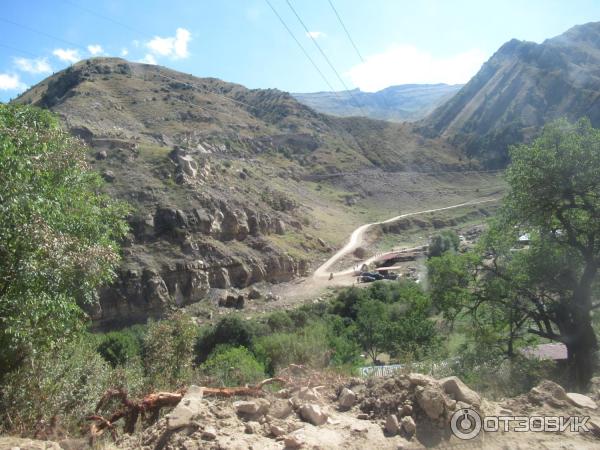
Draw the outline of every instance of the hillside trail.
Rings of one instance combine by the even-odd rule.
[[[274,288],[273,291],[283,298],[280,306],[291,306],[309,298],[319,296],[323,290],[329,287],[339,287],[350,286],[355,283],[355,266],[333,272],[332,267],[340,260],[363,244],[364,235],[371,228],[379,225],[392,223],[401,219],[410,217],[468,206],[498,201],[498,198],[481,198],[477,200],[473,200],[449,206],[406,213],[381,221],[364,224],[355,229],[351,234],[348,242],[315,270],[312,276],[284,285]],[[360,267],[364,264],[369,264],[388,253],[383,253],[371,257],[354,265]]]
[[[499,200],[497,198],[481,200],[470,201],[450,206],[402,214],[383,221],[364,224],[353,231],[347,244],[339,250],[324,263],[316,269],[313,275],[313,279],[329,277],[331,273],[336,276],[351,274],[354,270],[353,268],[348,268],[341,271],[337,272],[331,272],[330,268],[339,260],[356,249],[362,244],[364,235],[371,227],[395,222],[401,219],[423,214],[436,212],[485,203]],[[358,265],[369,264],[383,255],[376,255],[360,263]]]

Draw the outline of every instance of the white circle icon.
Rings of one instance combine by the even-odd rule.
[[[459,409],[454,413],[451,419],[451,429],[453,434],[458,438],[462,440],[469,440],[474,438],[480,433],[482,426],[482,421],[480,415],[472,409]]]

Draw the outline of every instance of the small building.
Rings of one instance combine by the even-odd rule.
[[[558,362],[566,362],[568,358],[568,354],[566,346],[561,343],[548,343],[546,344],[542,344],[521,349],[522,354],[530,359],[551,360]]]

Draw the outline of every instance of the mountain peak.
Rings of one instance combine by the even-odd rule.
[[[470,155],[481,157],[493,166],[505,164],[508,160],[507,146],[531,138],[548,121],[565,116],[571,120],[587,115],[595,126],[600,126],[600,104],[591,93],[600,91],[600,21],[574,27],[559,36],[547,40],[540,44],[513,39],[504,44],[482,67],[457,95],[432,113],[423,123],[431,136],[452,136],[453,141],[465,148]]]

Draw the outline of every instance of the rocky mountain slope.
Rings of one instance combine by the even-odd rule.
[[[127,201],[133,207],[129,218],[131,233],[124,245],[124,259],[117,282],[103,291],[92,314],[99,326],[125,324],[160,316],[172,308],[197,302],[225,289],[243,289],[257,282],[279,283],[308,273],[312,264],[345,238],[344,230],[367,217],[387,215],[389,205],[410,205],[422,201],[440,202],[440,191],[450,182],[444,180],[413,193],[402,186],[410,186],[431,173],[453,173],[466,168],[458,153],[444,143],[416,135],[410,126],[363,119],[336,119],[316,112],[296,101],[291,95],[275,90],[256,90],[210,78],[198,78],[161,67],[127,62],[121,59],[97,58],[79,63],[52,76],[25,92],[15,101],[49,108],[61,117],[65,126],[90,145],[90,163],[105,177],[109,194]],[[368,171],[371,177],[367,184],[356,174]],[[385,188],[386,180],[393,180],[396,189]]]
[[[366,116],[373,119],[387,120],[398,122],[420,120],[444,102],[451,98],[464,85],[449,85],[441,83],[439,84],[411,84],[392,86],[373,93],[361,91],[357,89],[350,91],[304,93],[292,93],[293,97],[302,103],[320,112],[342,117],[355,116]]]
[[[513,39],[505,44],[483,65],[481,69],[454,97],[434,111],[422,124],[429,136],[441,136],[466,149],[469,154],[486,160],[488,165],[501,166],[507,162],[507,145],[529,139],[545,122],[561,117],[573,120],[582,117],[589,117],[595,127],[600,125],[600,21],[573,27],[562,35],[547,40],[540,44]]]

